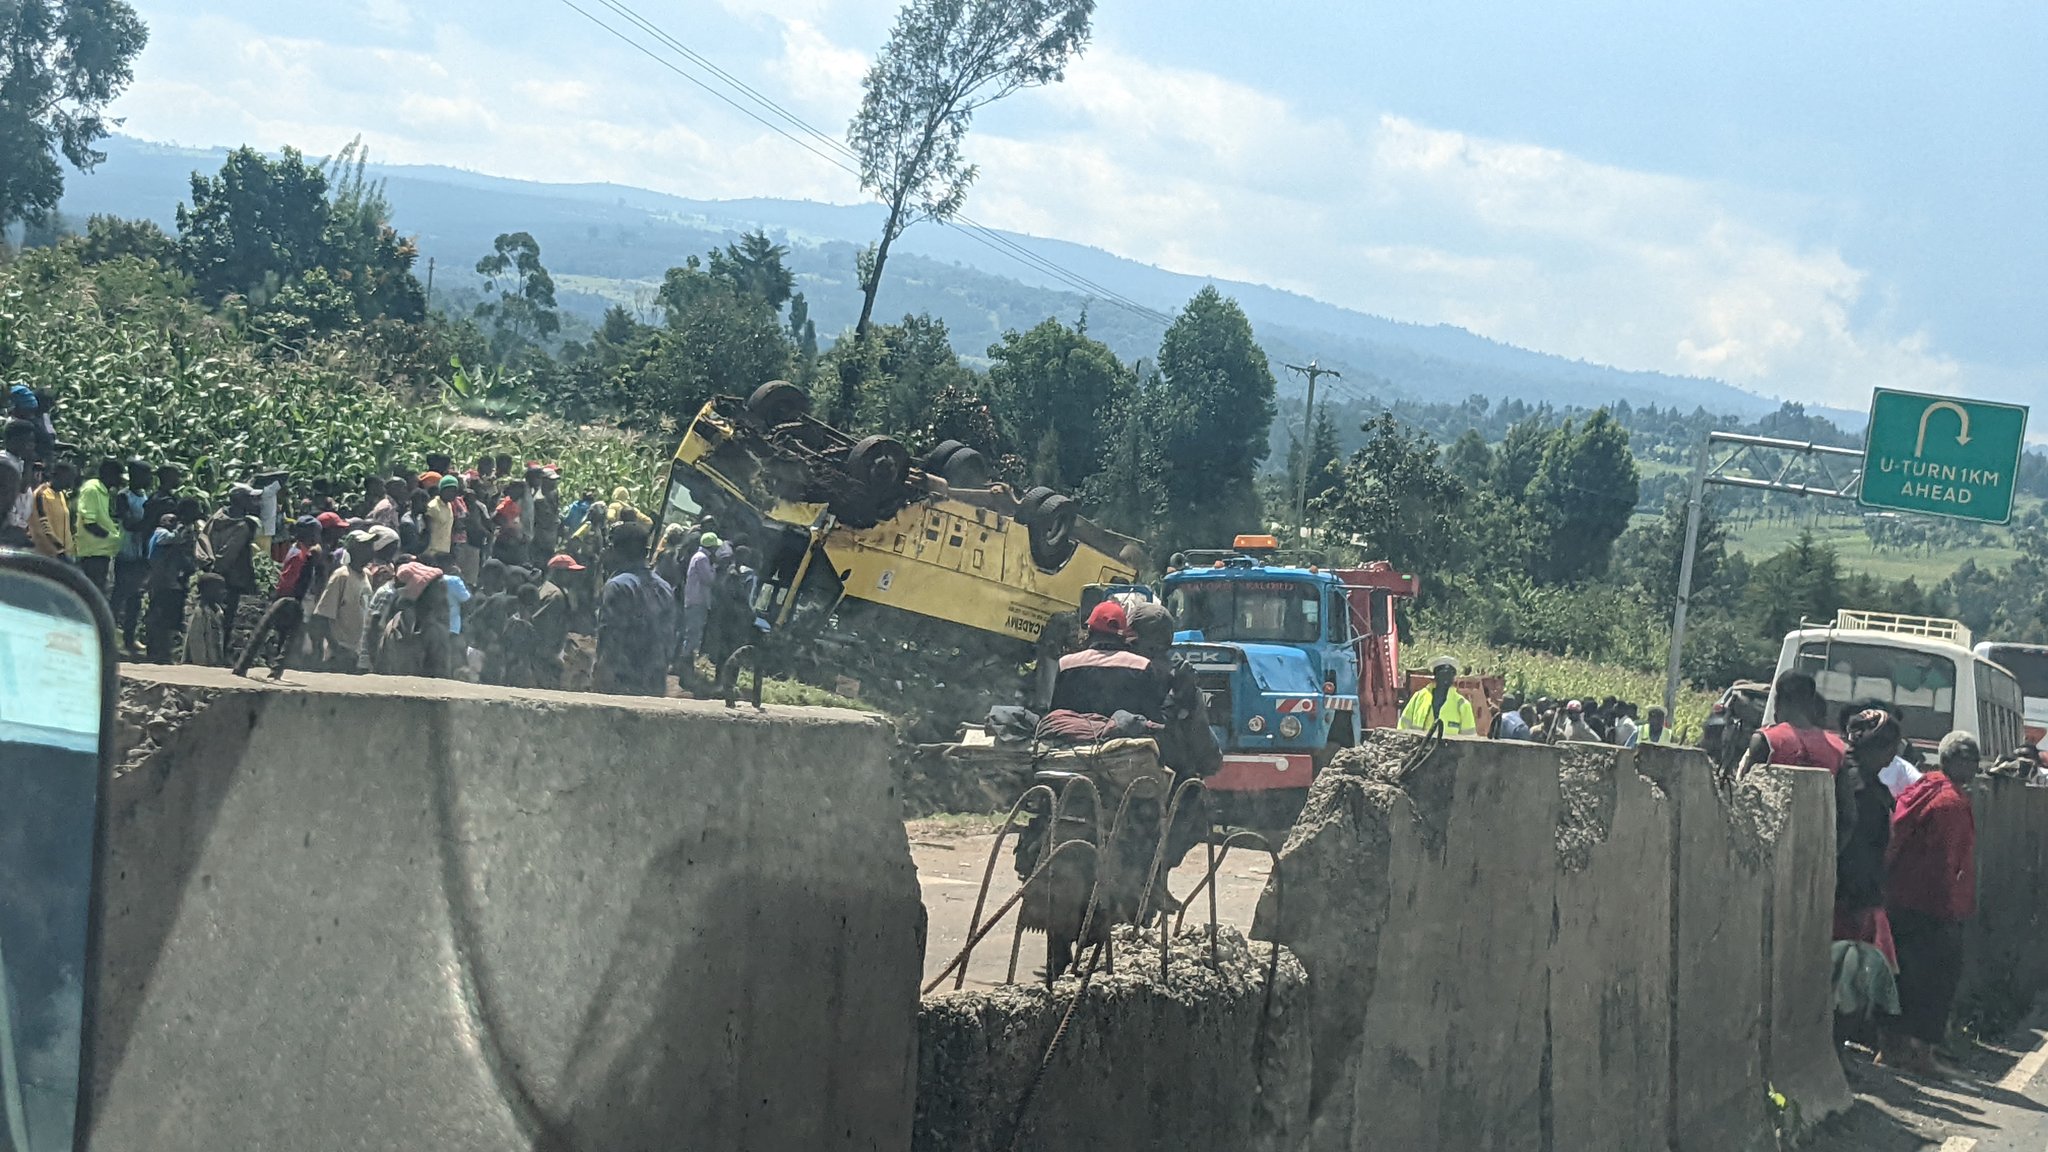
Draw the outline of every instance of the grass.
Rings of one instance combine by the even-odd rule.
[[[1981,567],[2004,567],[2020,554],[2017,549],[2004,542],[1994,546],[1958,547],[1929,553],[1874,550],[1858,518],[1823,517],[1811,525],[1815,538],[1834,547],[1843,571],[1863,572],[1892,582],[1912,577],[1924,587],[1943,581],[1966,559],[1973,559]],[[1803,520],[1756,523],[1731,527],[1727,550],[1745,555],[1753,562],[1763,560],[1791,546],[1808,526]],[[1998,532],[2001,541],[2009,539],[2003,531]]]
[[[762,698],[764,704],[841,708],[860,711],[875,711],[872,705],[844,697],[811,685],[792,680],[770,678],[763,687]],[[751,684],[750,673],[742,675],[742,684]]]
[[[1518,649],[1502,648],[1420,632],[1409,640],[1409,652],[1451,655],[1469,673],[1484,675],[1500,674],[1506,678],[1508,692],[1527,697],[1548,695],[1557,699],[1611,696],[1635,703],[1643,710],[1662,703],[1665,682],[1661,673],[1592,662],[1579,657]],[[1714,700],[1714,694],[1681,685],[1673,723],[1682,741],[1696,740]]]

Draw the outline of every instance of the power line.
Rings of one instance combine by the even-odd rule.
[[[669,49],[707,71],[789,126],[779,125],[727,95],[572,0],[560,2],[606,32],[755,121],[821,159],[860,180],[862,174],[841,159],[859,161],[851,149],[717,66],[620,0],[599,0],[607,9],[647,33]],[[1087,278],[959,213],[954,218],[940,221],[989,248],[1049,276],[1083,295],[1093,296],[1166,328],[1174,318]],[[832,151],[823,152],[810,141],[815,140]],[[809,141],[792,133],[791,128],[807,136]]]
[[[836,137],[828,135],[693,50],[622,0],[600,0],[607,7],[630,21],[679,54],[699,65],[776,117],[849,160],[860,164],[860,156]],[[1162,325],[1170,326],[1173,318],[1034,252],[959,212],[952,218],[938,222],[961,231],[979,235],[983,243],[1059,279],[1068,286],[1121,305]]]

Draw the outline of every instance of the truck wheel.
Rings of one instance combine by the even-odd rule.
[[[900,442],[892,438],[878,435],[868,437],[858,442],[848,454],[846,468],[848,475],[868,488],[878,505],[885,502],[906,482],[910,466],[909,454]]]
[[[955,454],[965,449],[965,445],[960,441],[948,439],[935,446],[922,457],[921,465],[926,471],[935,475],[944,476],[948,463]]]
[[[950,487],[977,489],[988,487],[992,478],[986,459],[977,451],[971,448],[963,447],[953,453],[942,466],[942,475]]]
[[[788,381],[774,380],[763,384],[753,391],[746,403],[747,410],[764,424],[772,427],[792,420],[805,413],[809,406],[809,397],[804,391]]]
[[[1038,510],[1045,500],[1057,495],[1052,488],[1041,486],[1035,486],[1026,490],[1019,498],[1020,510],[1016,518],[1027,525],[1032,524],[1037,518]]]
[[[1053,494],[1038,504],[1028,524],[1032,556],[1037,566],[1047,571],[1057,571],[1070,559],[1075,549],[1073,530],[1077,512],[1074,502],[1066,496]]]

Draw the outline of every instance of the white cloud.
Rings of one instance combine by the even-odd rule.
[[[1627,368],[1709,375],[1789,395],[1859,403],[1872,385],[1944,388],[1958,376],[1958,365],[1930,351],[1922,333],[1859,327],[1853,318],[1871,284],[1832,248],[1804,244],[1744,218],[1740,196],[1704,183],[1595,163],[1557,150],[1433,128],[1396,116],[1349,119],[1305,114],[1268,94],[1211,75],[1161,68],[1100,45],[1057,88],[1017,98],[1049,103],[1054,132],[982,134],[969,145],[985,173],[969,207],[985,223],[1087,243],[1180,270],[1264,282],[1397,319],[1457,324],[1518,345]]]
[[[1872,385],[1947,387],[1960,369],[1882,305],[1887,293],[1830,247],[1801,242],[1792,227],[1768,221],[1743,191],[1598,163],[1542,146],[1489,139],[1360,110],[1304,111],[1269,93],[1206,73],[1155,66],[1114,44],[1097,43],[1060,86],[1024,93],[986,112],[967,148],[983,172],[967,210],[984,224],[1087,243],[1176,270],[1268,283],[1401,320],[1454,323],[1523,346],[1628,368],[1705,374],[1798,397],[1858,403]],[[205,17],[159,21],[133,90],[117,108],[135,134],[191,144],[292,143],[319,154],[363,131],[379,161],[448,164],[532,180],[625,182],[695,197],[777,196],[850,202],[861,198],[854,180],[572,17],[527,55],[466,32],[453,7],[417,22],[406,0],[361,0],[361,11],[383,26],[416,26],[406,49],[345,46],[262,32],[244,23]],[[831,1],[719,0],[781,46],[755,86],[835,134],[856,109],[867,58],[820,30]]]
[[[235,21],[204,17],[157,24],[156,41],[139,66],[136,83],[115,109],[134,135],[195,145],[252,143],[266,148],[290,143],[315,154],[331,150],[361,132],[378,162],[452,165],[512,177],[559,182],[616,181],[705,199],[772,194],[845,201],[858,194],[853,180],[787,144],[638,54],[566,26],[562,50],[543,58],[508,54],[451,23],[435,26],[418,49],[354,46],[262,33]]]

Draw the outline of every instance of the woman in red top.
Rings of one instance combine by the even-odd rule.
[[[1964,790],[1979,771],[1980,752],[1976,739],[1960,730],[1945,737],[1938,748],[1939,769],[1928,772],[1897,799],[1886,856],[1887,898],[1898,957],[1898,986],[1902,1013],[1896,1022],[1898,1035],[1887,1046],[1887,1060],[1917,1071],[1935,1072],[1934,1047],[1943,1041],[1962,970],[1964,922],[1974,914],[1976,885],[1974,813]]]

